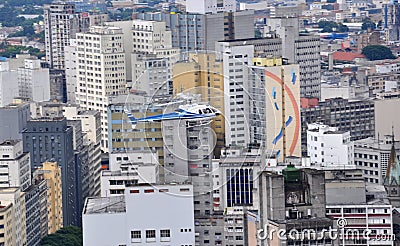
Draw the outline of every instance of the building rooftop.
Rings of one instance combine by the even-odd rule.
[[[91,214],[112,213],[122,213],[126,212],[125,196],[114,196],[112,197],[88,198],[85,204],[83,211],[84,214]]]
[[[333,58],[334,60],[345,61],[352,61],[356,59],[357,58],[366,58],[363,54],[359,53],[351,52],[342,52],[338,51],[333,53]]]
[[[5,140],[4,142],[0,143],[0,146],[14,146],[20,142],[22,141],[20,140]]]

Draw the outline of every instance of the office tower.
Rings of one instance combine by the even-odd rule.
[[[31,184],[31,173],[30,158],[29,153],[23,151],[23,144],[21,140],[8,140],[0,143],[0,164],[2,168],[0,170],[0,187],[20,187],[21,191],[25,191]]]
[[[0,107],[0,125],[2,126],[0,129],[0,142],[7,140],[14,140],[22,138],[22,130],[27,126],[27,121],[31,119],[30,112],[30,108],[29,104],[25,103],[21,103],[19,104],[10,104],[4,107]]]
[[[158,153],[148,150],[146,151],[112,152],[109,156],[110,163],[109,170],[103,170],[101,174],[101,196],[104,197],[119,195],[124,194],[125,188],[126,185],[145,184],[154,184],[159,182],[159,166],[157,155]]]
[[[375,133],[375,105],[374,101],[369,99],[361,100],[350,100],[338,98],[327,100],[318,104],[318,107],[302,108],[301,111],[301,125],[302,129],[301,136],[303,147],[303,152],[306,153],[307,135],[307,124],[318,122],[333,127],[338,127],[339,130],[344,131],[350,131],[351,141],[358,140],[370,137],[374,137]]]
[[[257,114],[262,113],[258,107],[261,105],[251,105],[255,100],[254,95],[249,94],[251,90],[262,94],[260,99],[262,103],[265,100],[263,90],[259,89],[261,85],[253,86],[250,83],[252,77],[258,81],[260,77],[249,67],[253,65],[253,57],[262,57],[281,58],[281,40],[273,37],[262,39],[249,39],[225,41],[217,43],[218,58],[223,62],[224,90],[225,138],[226,147],[227,145],[247,147],[250,143],[254,142],[258,139],[251,139],[251,131],[249,122],[251,110]],[[258,140],[265,141],[265,137]],[[260,126],[258,129],[263,130]],[[260,116],[258,119],[262,120]]]
[[[186,3],[186,11],[190,13],[195,13],[204,14],[208,13],[229,12],[235,12],[236,10],[236,0],[187,0]]]
[[[315,36],[307,35],[299,35],[299,22],[298,18],[290,18],[284,17],[282,18],[274,18],[268,19],[268,24],[273,32],[279,35],[282,40],[282,57],[288,59],[289,63],[299,64],[300,68],[301,97],[311,97],[320,98],[320,86],[321,82],[320,61],[320,38]]]
[[[102,150],[108,152],[108,138],[107,115],[108,97],[112,95],[116,95],[124,93],[126,89],[125,64],[125,56],[123,44],[123,34],[121,29],[116,27],[92,26],[87,33],[81,33],[77,34],[77,82],[77,90],[76,99],[81,108],[87,110],[95,110],[101,112],[102,144]]]
[[[312,244],[316,244],[317,240],[324,245],[336,245],[330,236],[320,232],[333,228],[332,220],[326,217],[325,208],[326,204],[325,199],[326,196],[324,183],[324,172],[311,169],[298,169],[291,165],[283,170],[281,175],[265,171],[258,177],[258,188],[260,202],[259,214],[260,220],[259,224],[266,228],[268,225],[268,234],[272,228],[276,230],[282,229],[288,232],[293,229],[297,230],[301,232],[305,229],[309,229],[314,230],[317,235],[322,235],[318,239],[309,238],[308,241]],[[287,245],[301,243],[301,239],[287,237],[287,238],[278,237],[276,232],[270,237],[259,240],[260,245],[270,245],[273,243],[278,243],[275,245]]]
[[[57,117],[53,118],[40,118],[29,121],[26,128],[23,133],[24,151],[29,151],[31,158],[31,165],[32,169],[40,168],[45,161],[56,161],[61,168],[62,172],[62,184],[63,218],[64,226],[71,225],[77,225],[80,223],[79,218],[80,214],[78,210],[79,206],[79,199],[77,194],[78,190],[78,185],[80,170],[77,170],[75,160],[73,132],[73,128],[67,125],[67,120],[62,117]]]
[[[26,234],[26,214],[25,193],[20,191],[19,187],[12,187],[8,188],[0,188],[0,200],[5,208],[1,208],[0,213],[3,212],[3,216],[4,222],[8,222],[8,224],[2,223],[4,227],[4,231],[3,235],[0,235],[0,242],[4,241],[4,245],[26,245],[27,241]]]
[[[188,52],[196,50],[215,52],[215,42],[223,40],[254,38],[254,11],[242,11],[240,12],[231,12],[211,14],[202,15],[200,14],[182,13],[174,14],[159,12],[155,13],[138,13],[137,17],[144,20],[163,21],[172,32],[172,47],[176,48],[180,48],[182,52]]]
[[[266,147],[270,151],[276,152],[279,161],[283,161],[285,157],[294,156],[301,157],[301,145],[300,132],[301,128],[300,109],[300,96],[299,65],[279,65],[279,63],[269,67],[265,59],[254,59],[254,64],[260,63],[261,64],[265,63],[265,66],[255,66],[251,67],[252,71],[251,79],[249,81],[249,92],[252,104],[248,106],[251,113],[247,123],[250,130],[250,139],[254,142]]]
[[[47,223],[46,227],[47,229],[46,233],[50,234],[54,233],[63,227],[63,204],[62,195],[63,191],[62,186],[62,172],[60,166],[55,162],[44,162],[42,167],[36,170],[35,174],[36,174],[39,180],[42,179],[46,181],[47,189],[46,199],[47,213]]]
[[[26,59],[23,67],[18,68],[18,78],[19,96],[23,97],[35,102],[39,102],[46,101],[50,100],[50,83],[49,68],[41,68],[41,61],[37,59]]]
[[[353,157],[354,151],[354,143],[350,139],[350,132],[337,131],[339,129],[335,127],[331,127],[324,125],[315,123],[308,125],[307,138],[307,148],[311,163],[321,164],[325,166],[334,165],[354,165],[354,161]]]
[[[359,169],[363,170],[364,174],[365,182],[379,184],[383,184],[384,178],[387,174],[387,172],[390,160],[392,147],[395,146],[395,152],[399,154],[400,148],[400,143],[398,142],[392,143],[392,135],[387,135],[380,138],[381,139],[373,138],[368,138],[354,141],[354,160],[355,164]],[[396,156],[399,158],[400,154]]]
[[[0,60],[0,107],[3,107],[11,103],[12,103],[14,98],[19,96],[18,80],[17,71],[13,70],[10,70],[9,66],[9,62],[3,59],[4,60]]]
[[[191,53],[188,60],[176,63],[173,67],[173,81],[174,95],[178,95],[180,93],[193,95],[201,95],[201,101],[206,102],[219,110],[222,114],[213,119],[212,124],[212,128],[216,135],[216,145],[214,151],[214,155],[219,156],[221,149],[225,147],[225,143],[224,94],[224,88],[223,65],[221,61],[217,59],[215,54],[199,53]]]
[[[44,4],[44,11],[45,33],[45,40],[46,60],[51,69],[62,70],[66,69],[65,64],[64,50],[66,46],[70,45],[70,39],[75,37],[76,33],[85,31],[92,25],[100,24],[108,19],[108,16],[104,14],[94,15],[86,13],[78,13],[75,8],[75,4],[61,3],[56,3],[52,4]]]
[[[166,244],[173,245],[195,245],[194,217],[193,212],[193,186],[188,184],[161,184],[155,186],[151,185],[127,186],[124,194],[120,196],[109,197],[91,198],[87,199],[85,205],[83,212],[83,230],[84,246],[105,244],[109,245],[130,244],[162,245]],[[164,210],[168,206],[168,213]],[[113,227],[109,227],[112,223]]]
[[[222,151],[221,156],[217,163],[218,168],[215,174],[219,176],[218,181],[220,185],[216,187],[219,191],[220,197],[219,199],[214,199],[214,201],[219,200],[219,205],[219,209],[224,210],[227,208],[232,208],[244,207],[250,210],[258,210],[258,203],[257,194],[258,184],[257,180],[259,172],[265,168],[266,163],[263,158],[269,158],[265,154],[265,150],[256,148],[249,148],[245,149],[239,148],[227,148]],[[214,210],[216,205],[214,204]]]

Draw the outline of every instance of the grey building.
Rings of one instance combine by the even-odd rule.
[[[187,52],[196,50],[215,51],[215,42],[225,40],[249,38],[254,38],[254,11],[250,10],[251,11],[231,12],[200,15],[202,14],[183,13],[173,14],[161,12],[153,13],[138,13],[137,18],[145,20],[164,21],[171,31],[172,33],[172,46],[175,48],[180,48],[182,52]]]
[[[50,99],[52,100],[56,100],[60,102],[67,102],[67,87],[65,70],[61,70],[51,69],[49,70],[50,80]]]
[[[26,226],[27,246],[34,246],[39,245],[41,238],[41,209],[39,196],[41,191],[40,192],[40,187],[33,184],[25,191],[26,218]]]
[[[396,153],[400,153],[400,142],[394,142],[394,145],[392,140],[392,136],[386,135],[380,139],[372,138],[372,137],[355,141],[354,144],[354,160],[355,164],[359,169],[363,171],[364,180],[368,183],[383,184],[384,178],[386,176],[390,159],[391,150],[393,146]],[[400,154],[397,154],[397,159],[400,159]]]
[[[16,140],[22,138],[22,130],[26,127],[28,119],[30,121],[30,109],[29,104],[21,103],[23,104],[11,104],[7,106],[0,108],[0,142],[7,140]]]
[[[73,225],[79,225],[80,223],[79,219],[81,214],[79,203],[77,196],[77,190],[80,170],[77,169],[75,158],[73,136],[73,128],[67,125],[67,120],[63,117],[56,117],[52,118],[40,118],[29,121],[26,128],[23,132],[24,151],[30,152],[31,158],[31,165],[32,169],[40,167],[44,161],[57,161],[62,170],[62,185],[63,215],[64,226]]]
[[[326,100],[325,102],[320,102],[318,106],[310,108],[301,108],[301,125],[302,129],[301,133],[302,145],[302,151],[306,150],[307,142],[307,132],[308,124],[317,122],[337,128],[342,131],[350,131],[351,139],[352,141],[375,136],[375,117],[374,112],[375,104],[373,100],[365,99],[367,100],[350,100],[339,98]]]
[[[307,238],[307,242],[313,245],[319,244],[326,245],[337,245],[322,231],[333,227],[332,219],[326,218],[325,209],[325,200],[326,196],[325,191],[325,186],[321,185],[325,182],[324,172],[311,169],[298,169],[291,165],[283,170],[281,175],[265,171],[261,173],[258,180],[260,205],[259,211],[260,221],[260,227],[267,225],[271,228],[282,229],[288,232],[294,229],[300,232],[310,228],[322,237],[317,238]],[[279,238],[279,243],[273,245],[303,245],[301,238],[299,239],[288,237],[286,238]],[[267,239],[261,240],[259,245],[270,245],[271,238]]]
[[[300,68],[301,97],[311,97],[320,98],[321,77],[320,58],[320,38],[315,36],[299,34],[299,19],[294,17],[284,17],[282,18],[274,18],[268,19],[268,26],[270,26],[271,31],[279,35],[282,40],[282,52],[283,57],[288,59],[289,63],[299,64]]]

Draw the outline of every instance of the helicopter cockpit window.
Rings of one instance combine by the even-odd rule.
[[[199,114],[203,114],[202,110],[200,108],[199,110]]]

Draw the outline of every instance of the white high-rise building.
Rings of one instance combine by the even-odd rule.
[[[127,186],[124,195],[120,196],[93,198],[87,198],[83,211],[83,246],[100,245],[147,245],[151,246],[182,245],[195,245],[194,216],[193,191],[193,186],[188,184],[161,184],[159,185],[149,185]]]
[[[17,71],[9,69],[9,62],[1,59],[0,64],[0,107],[2,107],[7,106],[7,105],[12,103],[14,98],[19,96],[18,82],[17,75]]]
[[[84,32],[89,29],[90,26],[95,25],[99,25],[108,19],[108,15],[104,14],[99,14],[91,15],[86,12],[76,13],[75,4],[61,3],[55,3],[53,4],[44,4],[44,11],[45,33],[45,40],[46,60],[49,64],[50,68],[62,70],[66,68],[65,63],[65,47],[70,46],[70,39],[75,37],[76,33],[80,32]]]
[[[186,0],[186,11],[190,13],[197,13],[204,14],[208,13],[229,12],[235,12],[236,10],[236,0]]]
[[[31,185],[31,172],[30,157],[29,153],[23,151],[23,145],[21,140],[7,140],[0,144],[0,187],[20,187],[21,190],[24,191]]]
[[[223,62],[224,87],[225,127],[225,139],[226,145],[239,146],[245,147],[253,141],[252,136],[252,131],[250,122],[252,120],[252,112],[256,112],[259,118],[260,105],[256,105],[256,99],[252,92],[255,89],[260,94],[265,95],[265,89],[253,86],[251,80],[256,74],[252,69],[254,57],[261,57],[281,58],[282,48],[281,39],[273,38],[221,41],[216,45],[220,58]],[[265,98],[260,99],[265,105]]]
[[[106,153],[108,150],[108,138],[107,115],[108,97],[114,95],[123,94],[126,90],[126,77],[125,56],[123,44],[123,34],[121,29],[116,27],[92,26],[88,33],[77,33],[77,61],[76,65],[77,69],[77,85],[76,102],[84,109],[89,110],[93,110],[101,112],[102,144],[102,148]]]
[[[312,164],[313,163],[324,165],[354,165],[354,160],[353,156],[354,148],[354,143],[350,139],[350,132],[340,131],[335,127],[330,127],[326,125],[316,123],[308,125],[307,138],[307,147],[308,155]]]
[[[35,102],[41,102],[50,100],[50,77],[48,68],[41,68],[41,61],[38,59],[25,59],[24,63],[24,67],[18,68],[18,76],[19,96],[26,98]]]
[[[71,34],[74,24],[75,5],[71,4],[50,4],[44,6],[45,34],[46,61],[48,62],[51,68],[60,69],[64,69],[64,47],[68,46],[70,42]]]
[[[76,83],[77,79],[76,68],[76,50],[77,46],[76,39],[71,39],[70,41],[70,45],[65,47],[64,52],[65,50],[65,70],[66,86],[67,98],[67,102],[72,104],[76,103],[76,89],[77,85]]]
[[[133,47],[133,52],[138,52],[152,54],[156,54],[156,50],[159,49],[172,48],[172,42],[171,31],[166,29],[166,22],[153,21],[137,20],[133,20],[132,23]]]

